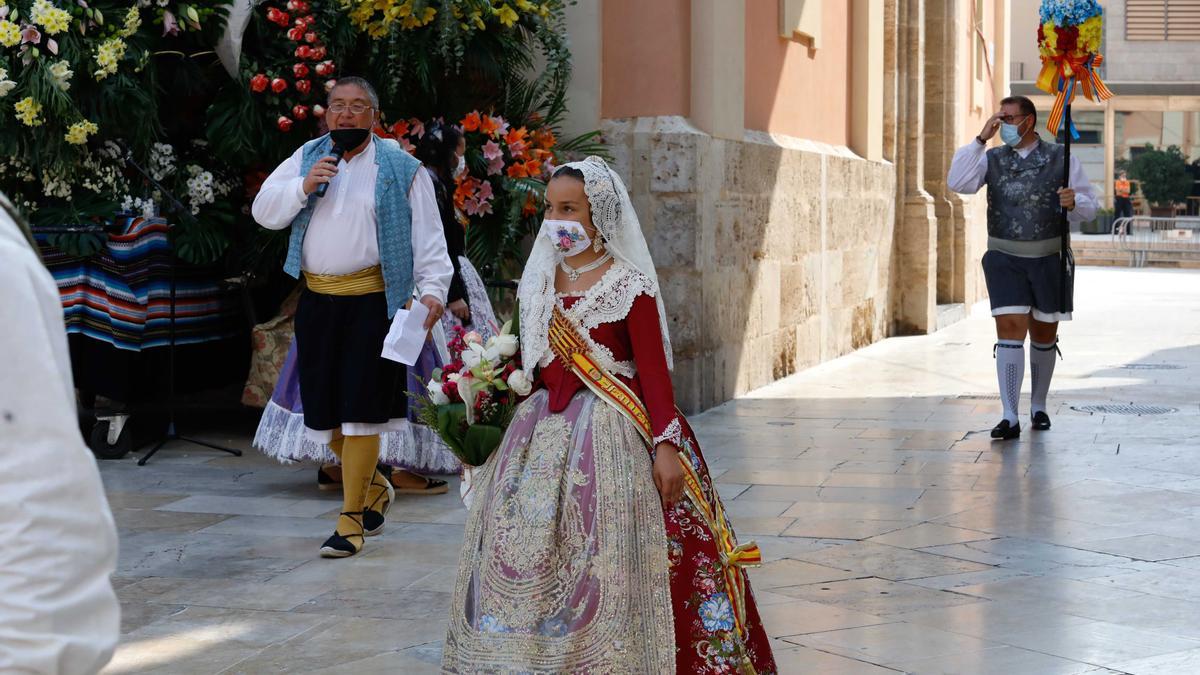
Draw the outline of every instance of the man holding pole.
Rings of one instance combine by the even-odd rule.
[[[1030,98],[1016,96],[1003,99],[1000,111],[991,117],[977,137],[956,152],[949,171],[948,186],[957,193],[971,194],[988,185],[988,249],[982,262],[998,337],[994,350],[1004,417],[991,433],[993,439],[1008,440],[1020,437],[1019,400],[1024,377],[1026,336],[1030,336],[1029,362],[1032,380],[1032,428],[1047,431],[1051,425],[1046,402],[1058,350],[1058,322],[1071,320],[1074,266],[1064,242],[1066,224],[1061,212],[1066,208],[1069,222],[1085,222],[1094,219],[1098,204],[1078,159],[1070,157],[1070,184],[1064,185],[1065,147],[1041,140],[1036,130],[1037,112]],[[989,150],[986,143],[999,132],[1003,145]]]

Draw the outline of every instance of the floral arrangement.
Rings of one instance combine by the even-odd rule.
[[[338,69],[334,61],[330,59],[323,26],[319,24],[311,3],[306,0],[289,0],[279,6],[265,3],[257,9],[276,32],[275,39],[290,47],[294,44],[294,50],[285,50],[284,59],[266,68],[253,61],[245,72],[248,89],[257,97],[261,97],[274,119],[274,124],[278,131],[287,134],[295,130],[306,136],[312,136],[325,112],[322,104],[327,94],[336,84],[334,76]]]
[[[1078,87],[1087,99],[1097,101],[1107,100],[1113,95],[1094,70],[1103,63],[1103,58],[1099,51],[1103,33],[1102,9],[1096,0],[1042,0],[1038,40],[1040,56],[1043,66],[1036,85],[1047,93],[1057,95],[1047,122],[1047,129],[1056,135],[1063,120],[1063,110],[1073,102]],[[1073,137],[1078,138],[1076,130],[1069,123],[1069,130]]]
[[[536,225],[546,181],[556,162],[557,137],[550,127],[513,126],[503,116],[471,111],[458,123],[466,141],[467,172],[456,178],[453,199],[461,220],[467,226],[468,248],[473,260],[481,264],[498,265],[513,254],[512,249]],[[382,136],[394,138],[411,153],[424,135],[426,123],[416,119],[406,119],[376,130]]]
[[[517,334],[513,333],[512,322],[507,322],[498,333],[485,342],[477,332],[466,332],[456,327],[447,346],[452,360],[442,369],[436,370],[427,386],[428,394],[418,398],[418,416],[422,423],[435,430],[465,465],[474,466],[482,465],[499,444],[519,402],[531,393],[532,383],[521,367]]]
[[[35,225],[66,225],[95,220],[107,221],[123,210],[146,216],[160,212],[164,197],[121,160],[127,153],[142,166],[161,165],[154,175],[196,215],[203,214],[223,223],[230,222],[233,210],[221,200],[233,187],[223,168],[197,143],[194,127],[173,135],[166,127],[181,117],[173,102],[163,120],[156,88],[171,88],[170,67],[211,40],[223,21],[227,0],[200,0],[183,5],[170,0],[121,1],[115,0],[0,0],[0,157],[0,188]],[[193,262],[211,262],[221,255],[229,240],[221,234],[196,238],[192,232],[191,246],[180,247],[180,254]],[[99,248],[100,240],[93,235],[56,237],[67,251],[83,255]],[[162,58],[172,60],[164,69]]]
[[[348,14],[354,26],[374,39],[379,39],[389,34],[393,28],[409,31],[429,25],[441,16],[446,17],[449,25],[465,32],[486,30],[491,22],[506,27],[512,27],[526,17],[546,18],[563,4],[561,0],[447,0],[438,3],[427,0],[341,0],[341,6]]]

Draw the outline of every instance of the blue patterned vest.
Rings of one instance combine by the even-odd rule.
[[[376,149],[375,160],[378,170],[375,195],[376,209],[376,234],[385,286],[389,319],[408,302],[413,292],[413,257],[411,236],[412,214],[408,193],[421,162],[405,151],[395,140],[375,138]],[[308,203],[292,221],[289,247],[283,271],[296,278],[300,277],[304,237],[318,199],[310,194]],[[331,153],[332,143],[328,135],[307,142],[303,148],[300,175],[305,177],[317,161]]]
[[[1005,146],[987,151],[987,168],[988,232],[991,237],[1013,241],[1037,241],[1060,237],[1062,233],[1062,210],[1056,190],[1064,186],[1063,173],[1064,151],[1063,146],[1039,140],[1031,153],[1023,159],[1013,147]]]

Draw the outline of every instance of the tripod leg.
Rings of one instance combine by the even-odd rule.
[[[242,451],[235,449],[215,444],[209,442],[188,437],[179,436],[179,440],[194,444],[225,452],[235,456],[242,456]]]
[[[147,453],[138,460],[137,465],[140,466],[145,466],[149,459],[154,455],[170,441],[175,439],[172,434],[169,434],[158,443]]]

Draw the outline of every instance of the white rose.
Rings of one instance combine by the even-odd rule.
[[[519,339],[514,335],[509,335],[503,334],[496,337],[496,346],[500,355],[505,358],[511,357],[516,354],[519,348]]]
[[[532,382],[524,370],[516,370],[508,377],[507,384],[510,389],[519,396],[527,396],[531,393],[532,387]]]

